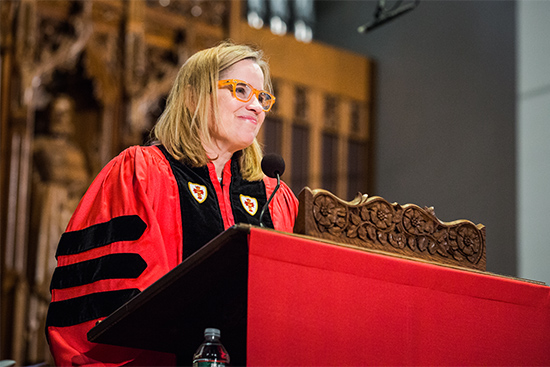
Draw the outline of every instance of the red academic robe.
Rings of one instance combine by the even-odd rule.
[[[58,263],[51,284],[52,301],[48,312],[47,333],[51,351],[57,365],[95,365],[99,366],[136,365],[175,365],[175,355],[92,343],[85,337],[89,330],[121,305],[150,285],[176,266],[186,257],[220,232],[238,222],[258,223],[259,211],[276,186],[276,179],[268,178],[254,183],[241,179],[235,160],[228,162],[223,171],[223,185],[218,181],[213,164],[200,168],[188,167],[172,158],[162,146],[128,148],[106,165],[90,186],[72,217],[61,239],[56,256]],[[298,201],[286,184],[282,183],[270,205],[266,220],[269,225],[278,230],[291,232],[298,209]]]

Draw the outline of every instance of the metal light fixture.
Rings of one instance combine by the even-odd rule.
[[[357,31],[360,33],[365,33],[374,29],[412,10],[418,6],[420,0],[408,1],[408,2],[401,0],[396,1],[393,6],[386,7],[386,0],[379,0],[375,11],[374,18],[371,22],[365,24],[358,27]]]

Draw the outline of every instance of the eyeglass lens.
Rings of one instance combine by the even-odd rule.
[[[245,101],[249,100],[253,91],[249,85],[242,83],[237,83],[235,86],[235,94],[236,98]],[[260,92],[258,95],[258,100],[264,110],[268,110],[272,103],[271,96],[264,92]]]

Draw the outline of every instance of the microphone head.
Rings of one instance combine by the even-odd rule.
[[[271,154],[266,154],[263,158],[261,162],[261,168],[265,175],[272,178],[277,178],[277,173],[280,177],[284,173],[285,169],[285,162],[283,158],[279,155],[274,153],[269,153]]]

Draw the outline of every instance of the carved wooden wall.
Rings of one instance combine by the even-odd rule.
[[[49,280],[55,264],[54,252],[58,239],[78,199],[89,182],[111,158],[128,146],[145,142],[149,131],[164,107],[164,100],[181,65],[195,51],[211,46],[226,38],[260,44],[270,59],[278,101],[267,119],[260,137],[268,150],[281,153],[288,164],[284,178],[297,193],[306,185],[326,188],[342,197],[352,196],[358,191],[367,192],[370,90],[369,61],[363,57],[315,43],[302,44],[290,36],[276,36],[264,29],[251,29],[244,21],[243,1],[149,0],[98,0],[76,1],[22,0],[17,1],[0,1],[0,123],[0,204],[0,265],[1,279],[0,358],[15,359],[20,364],[51,362],[44,335],[44,318],[49,300]]]

